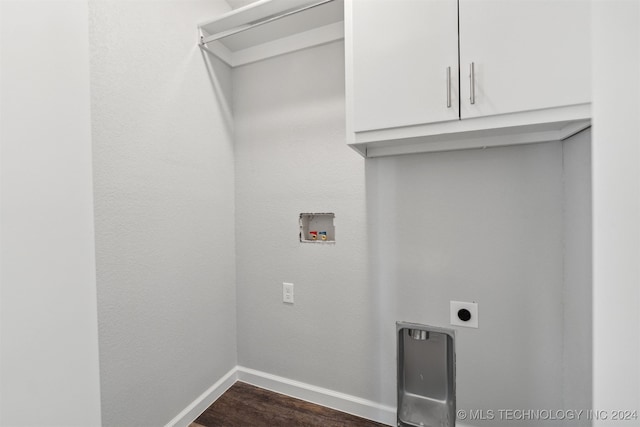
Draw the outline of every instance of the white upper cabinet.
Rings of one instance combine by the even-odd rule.
[[[590,125],[590,0],[345,0],[345,40],[348,143],[365,156],[375,156],[561,140]]]
[[[583,0],[459,0],[460,30],[461,102],[461,117],[466,118],[580,104],[590,102],[590,3]],[[469,76],[472,62],[475,70],[475,103],[471,105],[472,85]]]
[[[387,128],[458,119],[459,115],[458,100],[458,51],[457,8],[455,0],[358,0],[351,3],[353,56],[354,129],[358,131]]]

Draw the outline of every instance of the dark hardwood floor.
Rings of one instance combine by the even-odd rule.
[[[237,382],[228,390],[201,415],[195,421],[190,427],[344,427],[376,427],[385,425],[365,419],[263,389],[241,382]]]

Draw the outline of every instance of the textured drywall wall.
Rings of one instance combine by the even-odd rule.
[[[593,354],[594,407],[601,410],[640,410],[640,221],[640,88],[640,2],[632,0],[592,1],[593,123],[593,298],[594,303]],[[624,425],[609,418],[593,423],[596,426]]]
[[[323,387],[361,396],[368,396],[378,383],[374,359],[377,349],[372,349],[372,323],[377,315],[370,303],[370,286],[367,273],[366,207],[364,185],[364,160],[345,145],[344,80],[343,43],[333,43],[234,69],[234,114],[236,126],[236,209],[238,324],[238,355],[240,365]],[[298,215],[304,212],[335,212],[336,243],[323,245],[298,242]],[[294,282],[295,305],[282,303],[282,282]]]
[[[163,426],[236,365],[233,143],[228,103],[230,84],[229,70],[214,60],[210,64],[197,47],[197,24],[229,9],[224,1],[98,1],[90,2],[91,82],[95,188],[96,247],[103,426]]]
[[[545,144],[375,159],[367,162],[367,196],[372,244],[372,299],[380,314],[381,365],[391,367],[395,365],[393,322],[399,320],[449,327],[449,300],[476,301],[479,308],[479,329],[456,328],[457,407],[462,410],[493,409],[562,409],[562,336],[563,322],[562,299],[562,152],[560,143]],[[383,400],[392,403],[395,377],[385,374]],[[511,425],[498,417],[488,422],[469,422],[478,425]]]
[[[5,1],[0,3],[1,31],[1,114],[0,139],[2,143],[1,178],[1,305],[0,426],[100,426],[100,407],[92,182],[89,77],[88,17],[86,1]]]
[[[564,360],[563,365],[564,407],[568,409],[585,410],[592,408],[592,259],[591,158],[591,130],[589,129],[563,141],[564,245],[564,292],[563,299],[564,321]],[[575,426],[591,426],[591,421],[586,415],[575,420],[567,420],[566,425]]]

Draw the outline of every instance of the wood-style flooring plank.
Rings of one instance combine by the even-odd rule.
[[[206,427],[369,427],[381,427],[385,425],[362,418],[263,389],[241,382],[237,382],[228,390],[201,415],[195,420],[194,424]]]

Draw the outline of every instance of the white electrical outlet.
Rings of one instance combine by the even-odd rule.
[[[474,328],[478,328],[478,304],[474,302],[470,302],[450,301],[450,321],[451,325]]]
[[[294,284],[292,283],[288,283],[284,282],[283,285],[283,302],[291,304],[295,303],[294,302]]]

